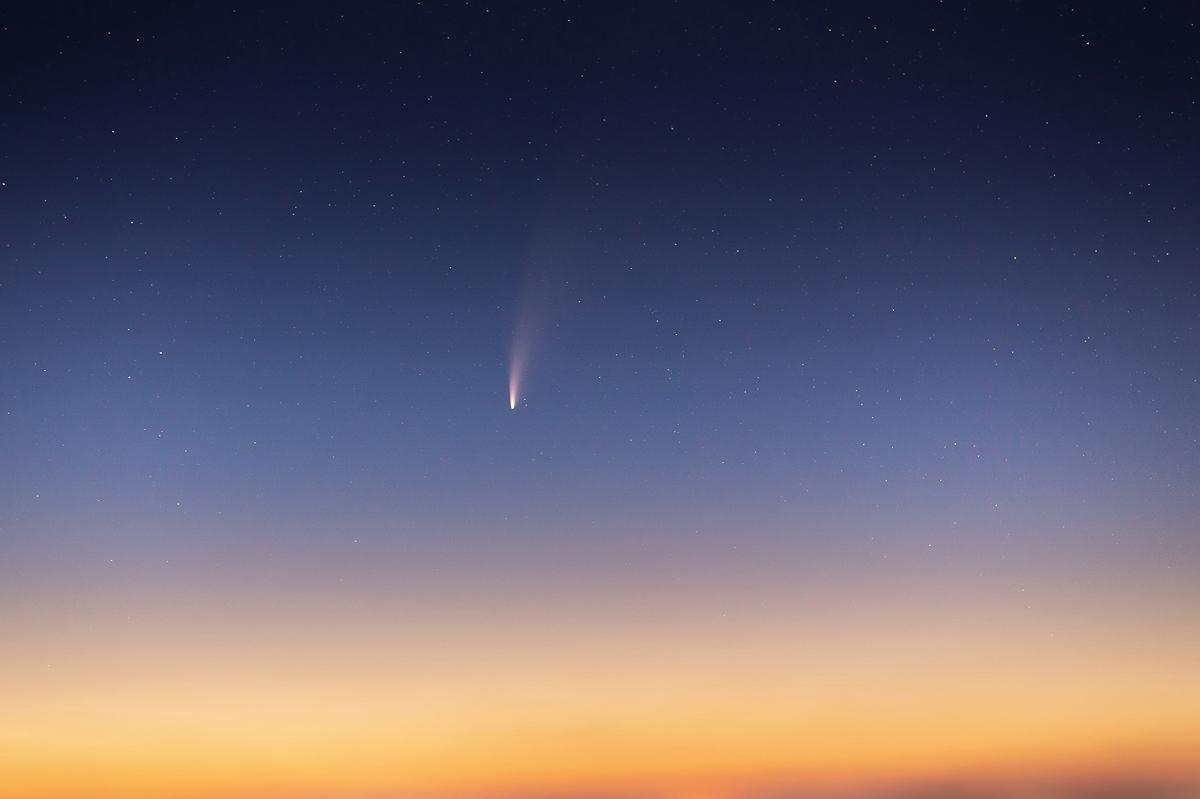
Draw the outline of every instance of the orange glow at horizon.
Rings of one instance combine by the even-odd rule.
[[[157,607],[127,599],[79,624],[49,616],[0,667],[0,795],[3,799],[263,797],[535,795],[560,792],[649,797],[750,795],[776,787],[895,784],[950,774],[993,780],[1057,774],[1188,774],[1200,760],[1200,692],[1185,692],[1200,664],[1200,641],[1181,619],[1122,617],[1116,604],[1082,616],[1065,601],[1050,601],[1038,616],[975,599],[937,610],[931,598],[871,596],[858,612],[839,611],[834,625],[822,610],[760,591],[728,603],[729,618],[692,608],[661,591],[643,594],[637,614],[549,595],[535,608],[536,589],[505,589],[463,605],[425,594],[390,600],[352,596],[294,599],[273,610],[248,594],[214,604],[204,591],[163,596]],[[755,621],[748,612],[759,605],[777,609]]]

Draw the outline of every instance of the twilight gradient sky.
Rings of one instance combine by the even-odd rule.
[[[775,799],[782,797],[1168,797],[1200,782],[1200,29],[1184,4],[860,4],[474,3],[333,7],[62,6],[6,15],[0,29],[0,799],[199,799],[466,798]]]

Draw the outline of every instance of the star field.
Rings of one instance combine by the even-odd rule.
[[[1178,4],[657,4],[464,4],[55,7],[14,10],[0,30],[0,637],[0,799],[291,797],[896,797],[1184,797],[1200,780],[1200,645],[1193,612],[1200,598],[1200,268],[1196,20]]]

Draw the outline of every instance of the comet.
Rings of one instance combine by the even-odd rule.
[[[576,219],[578,215],[564,211],[563,206],[569,206],[570,202],[552,202],[544,219],[534,226],[537,230],[526,253],[516,298],[508,372],[509,411],[515,411],[530,389],[530,367],[540,357],[549,333],[557,333],[559,316],[563,305],[563,296],[572,282],[569,265],[575,261],[577,231],[582,225]]]
[[[533,266],[529,266],[524,276],[518,300],[518,305],[514,321],[508,367],[509,410],[515,411],[523,398],[523,392],[527,390],[527,379],[530,365],[536,353],[541,350],[541,342],[546,325],[546,315],[551,304],[547,289],[549,281],[545,279],[536,279]]]
[[[521,383],[528,357],[530,341],[528,335],[528,327],[518,325],[513,338],[513,343],[509,366],[508,384],[509,402],[510,410],[515,410],[520,399]]]

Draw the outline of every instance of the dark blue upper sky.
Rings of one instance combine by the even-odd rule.
[[[0,500],[22,553],[46,545],[38,530],[87,527],[99,551],[118,540],[138,549],[153,529],[257,531],[253,536],[334,536],[342,529],[469,530],[478,538],[532,519],[537,529],[644,528],[794,529],[798,519],[908,519],[907,530],[952,529],[960,517],[1020,529],[1075,527],[1137,507],[1163,514],[1162,530],[1181,535],[1196,505],[1197,447],[1196,27],[1182,9],[1056,4],[846,8],[553,3],[548,5],[375,8],[58,9],[9,17],[2,30],[0,411]],[[509,348],[523,316],[538,320],[520,414],[506,409]]]

